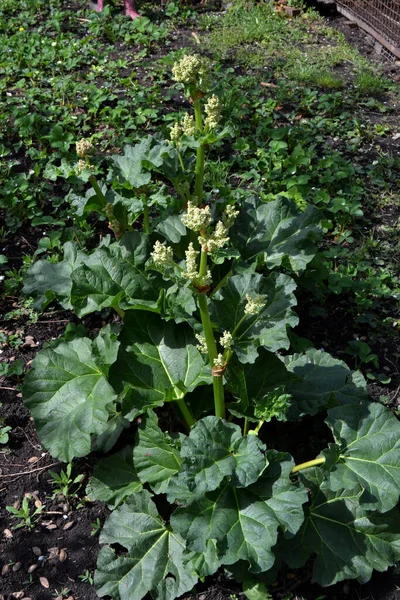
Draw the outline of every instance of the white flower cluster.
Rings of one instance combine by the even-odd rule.
[[[265,296],[263,296],[253,297],[246,293],[246,297],[247,303],[245,307],[244,311],[246,315],[257,315],[265,305]]]
[[[196,131],[196,125],[194,119],[186,112],[182,121],[181,125],[177,122],[172,125],[170,129],[170,138],[173,143],[177,144],[182,134],[189,136],[195,135]]]
[[[218,126],[220,119],[220,115],[221,109],[218,97],[216,95],[212,95],[208,100],[204,108],[207,115],[205,122],[205,126],[210,129],[214,129]]]
[[[185,113],[182,123],[182,130],[185,135],[190,136],[194,135],[196,131],[196,125],[194,120],[192,116],[191,116],[187,113]]]
[[[181,219],[184,225],[189,229],[193,231],[198,232],[206,229],[209,225],[211,221],[211,215],[209,206],[202,208],[197,207],[193,203],[189,201],[187,207],[187,212]]]
[[[153,246],[153,251],[150,255],[153,261],[156,266],[165,266],[169,264],[173,261],[173,250],[171,247],[163,245],[158,239]]]
[[[199,343],[196,347],[201,353],[206,354],[208,353],[208,351],[205,337],[200,334],[195,334],[195,336],[197,340]]]
[[[186,55],[179,61],[174,64],[172,70],[174,80],[189,86],[195,86],[200,90],[205,91],[208,89],[210,76],[210,65],[209,60],[198,55]]]
[[[231,348],[233,344],[233,337],[231,333],[229,331],[225,330],[223,334],[220,338],[219,342],[221,346],[227,349]]]
[[[209,268],[204,276],[200,277],[198,270],[197,262],[197,258],[199,251],[195,250],[192,241],[189,245],[188,250],[185,251],[186,259],[186,268],[185,277],[191,281],[196,287],[205,286],[211,285],[212,281],[211,273]]]
[[[222,216],[222,220],[225,227],[228,229],[233,225],[240,211],[235,209],[234,205],[227,205]]]
[[[91,153],[93,149],[93,145],[92,144],[88,139],[82,138],[82,139],[76,142],[76,150],[77,154],[80,158],[84,158],[85,157]]]
[[[214,231],[209,235],[201,236],[200,235],[198,239],[202,249],[210,253],[212,253],[228,244],[229,240],[228,231],[224,225],[222,221],[218,221]]]
[[[199,242],[203,250],[212,253],[228,244],[229,240],[228,230],[233,224],[239,212],[235,210],[234,205],[228,205],[225,210],[222,216],[222,220],[218,221],[214,230],[211,234],[199,236]]]
[[[225,367],[226,363],[226,362],[222,354],[218,354],[218,357],[214,359],[214,367],[221,368]]]
[[[170,138],[173,143],[177,144],[182,134],[182,129],[177,121],[170,129]]]

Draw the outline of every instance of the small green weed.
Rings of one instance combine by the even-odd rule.
[[[44,509],[44,504],[38,507],[30,508],[30,500],[25,496],[22,501],[21,505],[17,507],[13,506],[6,506],[6,510],[11,514],[13,519],[19,520],[19,522],[11,528],[15,530],[17,529],[25,528],[29,531],[33,530],[37,524],[39,517],[41,513]]]

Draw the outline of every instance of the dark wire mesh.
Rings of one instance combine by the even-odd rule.
[[[337,4],[339,11],[358,22],[361,27],[365,24],[365,29],[392,51],[397,50],[396,55],[400,56],[400,0],[340,0]]]

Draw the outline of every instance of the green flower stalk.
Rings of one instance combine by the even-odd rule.
[[[172,70],[175,81],[182,83],[188,91],[193,103],[195,118],[194,125],[190,117],[186,117],[183,122],[183,132],[187,135],[202,134],[204,130],[203,123],[201,103],[201,99],[209,89],[211,80],[210,75],[211,69],[210,61],[207,59],[198,55],[186,55],[173,66]],[[200,144],[196,152],[195,180],[194,195],[199,205],[202,203],[204,174],[205,152],[204,144]]]

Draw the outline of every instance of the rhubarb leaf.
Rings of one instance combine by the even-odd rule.
[[[234,349],[240,361],[244,363],[254,363],[258,356],[257,348],[261,346],[273,352],[283,348],[288,349],[290,344],[287,334],[287,326],[297,326],[298,318],[291,309],[297,302],[293,292],[296,288],[294,281],[286,275],[273,273],[268,278],[244,270],[240,275],[235,275],[229,278],[227,285],[214,295],[211,301],[210,309],[213,320],[219,324],[221,328],[234,334]],[[246,314],[245,309],[249,298],[262,301],[262,305],[256,314]]]
[[[119,243],[114,243],[107,247],[100,247],[86,260],[84,265],[74,271],[72,275],[73,282],[71,300],[78,315],[83,316],[89,313],[108,307],[118,307],[124,310],[131,309],[138,309],[159,312],[163,293],[160,274],[153,271],[145,271],[144,264],[148,257],[148,239],[146,235],[138,232],[131,232],[123,237]]]
[[[28,269],[24,284],[23,293],[34,298],[34,307],[43,310],[53,299],[57,299],[65,309],[70,309],[72,306],[70,302],[72,284],[71,273],[80,266],[85,255],[77,250],[77,246],[71,242],[66,242],[63,246],[64,255],[63,260],[57,263],[52,263],[46,260],[40,260],[35,263]]]
[[[273,397],[285,390],[293,375],[287,371],[281,360],[272,353],[260,348],[258,358],[254,364],[242,364],[234,355],[230,361],[226,372],[227,388],[238,401],[229,405],[229,411],[236,416],[249,418],[254,421],[260,420],[255,413],[260,409],[273,411]]]
[[[347,405],[329,410],[326,422],[332,430],[337,445],[330,448],[325,454],[330,472],[329,478],[332,491],[347,490],[352,490],[360,485],[364,490],[360,498],[363,508],[376,509],[382,512],[390,511],[397,504],[400,494],[400,423],[393,414],[380,404],[363,402],[359,405]]]
[[[298,567],[304,564],[310,555],[317,554],[313,566],[313,579],[322,586],[327,586],[343,580],[357,578],[363,583],[369,581],[373,570],[383,571],[400,559],[400,513],[396,508],[384,514],[368,511],[360,501],[364,491],[359,485],[350,490],[336,491],[330,490],[329,483],[325,478],[326,473],[323,469],[313,468],[300,474],[300,478],[310,491],[312,498],[310,507],[306,509],[306,519],[301,529],[293,539],[283,541],[282,546],[285,561],[292,567]]]
[[[169,484],[170,478],[179,471],[181,460],[177,446],[179,443],[179,439],[172,439],[159,428],[158,423],[158,419],[154,411],[148,410],[146,416],[142,417],[138,430],[134,453],[134,464],[141,482],[149,484],[154,492],[158,494],[166,492]]]
[[[249,200],[244,203],[241,213],[231,231],[232,245],[239,250],[243,259],[250,262],[260,259],[270,268],[283,265],[289,267],[297,274],[303,271],[316,253],[315,238],[319,237],[321,229],[319,225],[321,218],[318,210],[310,206],[302,213],[293,202],[283,197],[280,197],[274,201],[262,204],[256,199]]]
[[[150,408],[156,405],[160,405],[164,402],[183,398],[187,391],[191,391],[199,385],[211,383],[211,373],[202,356],[196,347],[197,342],[190,327],[185,324],[176,325],[173,321],[165,322],[157,315],[151,313],[133,311],[125,314],[124,325],[120,337],[121,344],[117,361],[110,370],[110,380],[118,391],[122,391],[126,385],[133,390],[133,399],[139,403],[142,408]]]
[[[52,455],[65,462],[69,462],[75,457],[88,455],[91,449],[92,437],[106,431],[109,417],[108,405],[112,405],[117,397],[113,389],[103,374],[103,365],[93,352],[92,346],[93,342],[87,338],[78,338],[66,343],[61,343],[56,347],[42,350],[33,362],[32,369],[26,376],[23,391],[26,405],[34,418],[40,440]]]
[[[315,415],[322,407],[330,407],[340,404],[353,404],[366,398],[367,396],[365,380],[360,372],[352,372],[345,363],[320,350],[310,349],[303,354],[295,354],[291,356],[280,357],[289,372],[293,373],[295,377],[291,379],[287,388],[288,393],[292,394],[293,400],[288,415],[289,419],[296,420],[301,416],[306,414]]]
[[[255,573],[268,570],[273,565],[275,558],[272,548],[277,542],[278,529],[295,534],[300,527],[304,518],[302,505],[307,501],[306,490],[300,485],[290,482],[290,472],[293,466],[293,461],[289,455],[269,450],[267,457],[269,464],[259,479],[248,488],[234,488],[226,481],[221,488],[207,494],[187,507],[176,509],[171,518],[171,524],[174,530],[180,533],[187,543],[188,548],[200,553],[207,551],[210,541],[214,541],[221,564],[232,564],[240,560],[247,560],[250,565],[250,571]]]
[[[244,487],[256,482],[266,465],[266,461],[263,451],[265,447],[257,436],[250,435],[243,437],[239,426],[213,416],[208,416],[198,421],[191,430],[190,434],[182,441],[181,454],[183,461],[177,478],[179,487],[182,483],[191,491],[193,499],[200,497],[206,492],[215,490],[221,483],[225,477],[229,477],[232,486],[239,487]],[[172,496],[175,490],[171,488],[170,493],[171,502],[175,500]],[[175,498],[182,501],[188,498]]]
[[[108,507],[114,509],[127,498],[138,492],[142,489],[142,484],[139,479],[133,464],[133,446],[127,446],[122,450],[110,456],[100,460],[95,467],[92,477],[87,485],[86,492],[90,500],[99,500],[107,503]]]
[[[131,497],[108,517],[100,538],[101,544],[117,544],[126,548],[126,553],[118,556],[109,545],[101,549],[98,560],[98,568],[95,575],[95,586],[100,597],[111,595],[114,599],[125,600],[140,600],[149,592],[153,598],[161,600],[172,600],[190,590],[197,581],[190,555],[186,549],[184,540],[163,523],[148,491],[142,490]]]

